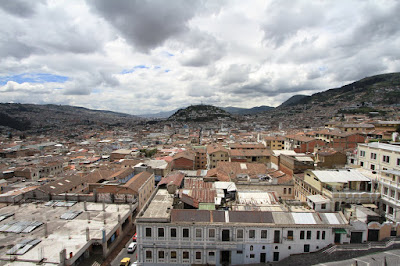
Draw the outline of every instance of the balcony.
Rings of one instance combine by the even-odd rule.
[[[400,189],[400,184],[394,181],[384,178],[380,178],[379,181],[380,183],[391,187],[391,188]]]
[[[346,199],[344,198],[363,199],[370,199],[375,200],[379,199],[380,195],[380,193],[376,192],[370,192],[354,190],[349,190],[351,189],[340,191],[331,191],[325,188],[322,189],[322,194],[328,197],[328,198],[335,199],[341,198]]]

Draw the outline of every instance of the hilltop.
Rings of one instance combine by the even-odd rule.
[[[232,115],[221,108],[210,105],[193,105],[186,108],[176,111],[173,115],[168,118],[169,121],[188,122],[207,122],[219,119],[226,118],[233,118]]]
[[[393,118],[397,111],[395,106],[400,102],[400,73],[388,73],[364,78],[358,81],[343,86],[339,88],[331,89],[308,96],[301,95],[290,98],[285,102],[276,108],[257,116],[262,119],[268,119],[271,123],[271,127],[276,128],[280,122],[283,126],[296,128],[305,127],[321,126],[331,118],[345,113],[354,114],[370,114],[370,112],[377,113],[384,119],[389,120]]]
[[[111,127],[136,123],[140,120],[138,117],[132,115],[102,110],[93,110],[81,107],[77,107],[65,105],[56,105],[52,104],[44,105],[28,104],[6,103],[0,103],[0,130],[3,131],[15,130],[39,133],[45,132],[51,130],[73,129],[77,126],[107,126]]]

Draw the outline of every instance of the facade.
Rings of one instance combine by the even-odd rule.
[[[274,150],[283,150],[284,148],[284,144],[285,138],[281,136],[275,136],[277,137],[270,136],[266,136],[268,137],[264,137],[264,142],[267,149]]]
[[[329,169],[343,167],[346,165],[347,161],[347,156],[345,153],[336,151],[334,150],[321,150],[323,151],[319,151],[316,153],[315,164],[316,162],[318,168],[331,168]]]
[[[228,162],[229,160],[229,151],[225,148],[219,145],[214,144],[212,145],[207,146],[207,168],[209,169],[216,168],[218,162]]]
[[[285,136],[285,150],[293,150],[298,153],[305,153],[309,152],[310,153],[314,152],[314,148],[317,147],[323,147],[326,145],[325,141],[305,136],[299,135],[289,135]]]
[[[376,142],[371,142],[373,143],[361,144],[358,145],[358,152],[357,157],[358,163],[362,168],[367,169],[378,172],[381,170],[400,170],[400,146]]]
[[[142,173],[138,174],[129,180],[123,187],[127,187],[131,189],[136,193],[138,201],[138,209],[139,211],[143,207],[150,197],[154,190],[155,184],[155,179],[154,174],[147,172],[140,172]]]
[[[194,148],[195,154],[195,169],[206,169],[207,167],[207,152],[206,147],[196,147],[198,148]]]
[[[348,243],[347,231],[349,227],[347,220],[339,213],[300,213],[261,211],[235,211],[172,209],[173,197],[164,190],[159,189],[152,203],[136,217],[138,239],[138,263],[145,265],[179,265],[196,264],[227,265],[261,263],[279,261],[293,254],[297,254],[317,251],[331,244],[338,243]],[[155,211],[165,207],[165,212]]]
[[[265,149],[237,149],[229,150],[230,161],[233,162],[260,163],[269,164],[271,155],[270,151],[264,148]]]
[[[382,170],[379,175],[379,181],[381,196],[381,202],[382,204],[381,209],[385,215],[388,220],[396,222],[400,222],[400,170]]]
[[[310,156],[300,155],[293,156],[282,154],[279,157],[279,170],[280,170],[289,175],[291,175],[301,173],[308,169],[314,169],[314,161]]]

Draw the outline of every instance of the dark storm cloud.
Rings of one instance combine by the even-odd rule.
[[[32,1],[26,0],[28,1],[20,0],[0,0],[0,8],[10,14],[22,17],[27,17],[33,15],[35,12],[36,6],[42,2],[44,2],[45,1],[34,0],[36,1]]]
[[[131,1],[119,0],[112,1],[106,0],[88,0],[88,3],[93,6],[95,10],[119,31],[125,39],[139,50],[146,52],[162,44],[172,36],[180,34],[188,29],[186,24],[194,15],[201,1],[176,0],[172,1],[152,0],[135,0]]]

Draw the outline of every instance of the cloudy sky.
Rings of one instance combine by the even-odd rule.
[[[66,104],[135,114],[152,113],[170,110],[192,104],[207,103],[219,106],[251,107],[262,105],[276,106],[291,96],[297,94],[309,94],[346,84],[370,75],[400,71],[400,1],[292,1],[266,1],[136,0],[46,0],[0,0],[0,93],[0,102],[39,103]]]

